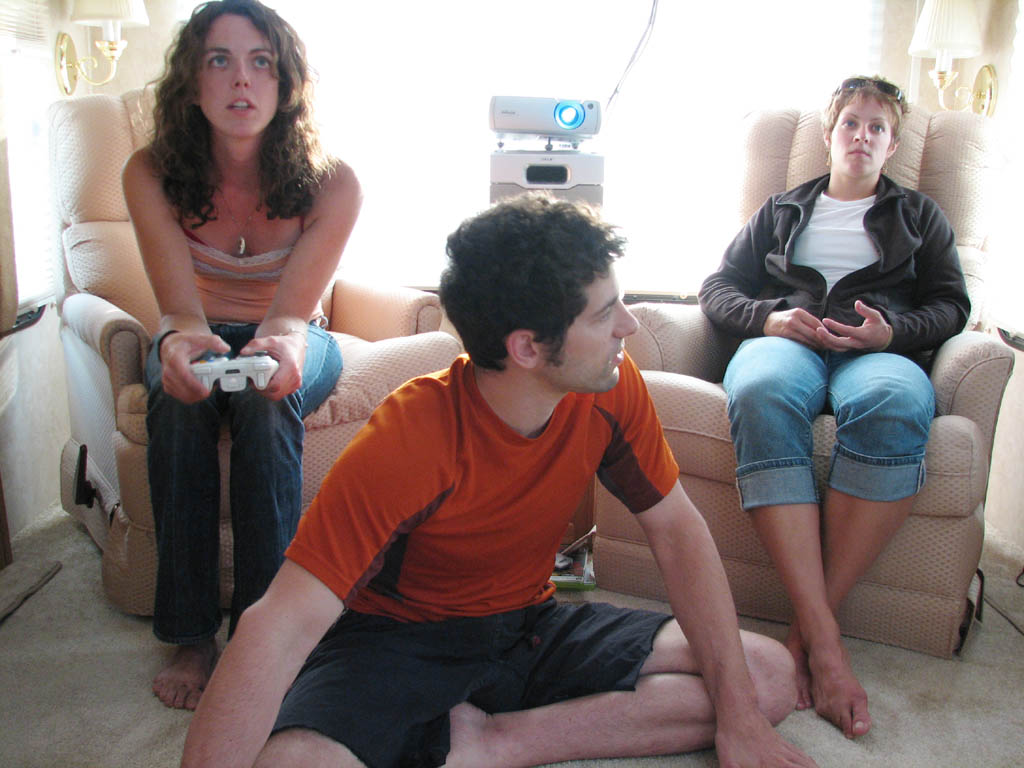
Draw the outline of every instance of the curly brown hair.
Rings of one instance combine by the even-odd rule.
[[[203,59],[206,37],[213,22],[222,15],[232,14],[247,18],[271,44],[278,83],[278,110],[263,134],[259,154],[260,191],[269,218],[291,218],[308,212],[328,164],[322,152],[318,131],[313,119],[312,77],[304,45],[293,28],[273,10],[254,0],[212,0],[197,7],[177,35],[166,56],[165,72],[156,84],[153,137],[149,147],[153,162],[162,179],[164,193],[183,219],[198,219],[200,225],[216,218],[213,198],[218,180],[214,177],[209,124],[198,105],[198,75]]]
[[[440,301],[474,363],[485,369],[504,370],[506,356],[505,339],[514,329],[531,329],[537,342],[549,345],[548,354],[552,363],[559,358],[570,326],[587,305],[586,287],[599,277],[607,275],[613,262],[624,254],[625,239],[593,209],[583,203],[554,198],[543,193],[530,193],[501,201],[480,214],[463,222],[447,239],[448,264],[440,279]]]

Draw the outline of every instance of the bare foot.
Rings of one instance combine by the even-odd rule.
[[[152,689],[155,695],[168,707],[181,709],[194,710],[211,675],[217,651],[216,640],[212,639],[196,645],[184,645],[178,647],[170,664],[161,671],[154,679]]]
[[[795,661],[795,669],[797,693],[796,710],[806,710],[814,705],[811,689],[811,676],[806,652],[803,646],[803,641],[798,624],[794,621],[784,643]]]
[[[818,651],[812,648],[808,655],[808,667],[811,673],[813,701],[818,714],[834,723],[850,739],[866,734],[871,726],[866,693],[854,676],[846,650],[840,645],[834,650]]]

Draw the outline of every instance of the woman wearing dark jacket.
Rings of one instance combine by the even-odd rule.
[[[699,294],[702,309],[717,327],[744,340],[729,365],[724,379],[742,501],[785,586],[795,613],[786,643],[797,662],[800,707],[813,706],[851,738],[867,733],[871,725],[866,693],[854,677],[835,616],[845,596],[902,525],[925,478],[924,453],[934,409],[934,392],[924,369],[936,347],[965,327],[970,307],[950,225],[933,200],[882,175],[882,167],[895,150],[907,106],[900,88],[880,78],[849,78],[835,91],[823,119],[830,174],[768,199],[727,249],[719,270],[706,279]],[[811,465],[813,419],[827,408],[835,414],[837,429],[827,491],[821,509]]]

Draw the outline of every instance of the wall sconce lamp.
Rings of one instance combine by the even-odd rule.
[[[935,67],[929,74],[938,91],[939,105],[945,110],[971,111],[989,116],[994,113],[997,91],[997,83],[994,68],[990,65],[984,65],[978,73],[973,88],[962,86],[954,90],[954,106],[946,106],[946,92],[960,73],[953,70],[953,59],[971,58],[980,54],[982,49],[981,34],[974,0],[926,0],[917,23],[908,52],[911,57],[935,58]],[[955,106],[961,99],[965,100],[963,106]]]
[[[121,26],[134,27],[147,26],[149,22],[144,0],[74,0],[71,21],[82,25],[102,27],[102,39],[96,40],[95,44],[109,64],[109,72],[103,80],[92,80],[87,73],[87,67],[97,68],[99,64],[95,57],[78,58],[72,38],[64,32],[58,34],[55,51],[55,67],[58,86],[63,94],[71,95],[75,90],[79,76],[91,85],[104,85],[114,78],[118,61],[127,43],[121,39]]]

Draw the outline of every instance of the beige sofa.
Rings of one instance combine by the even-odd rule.
[[[58,102],[49,109],[51,162],[59,234],[59,272],[63,277],[59,306],[69,397],[72,433],[61,458],[62,505],[83,522],[103,550],[102,573],[106,595],[125,612],[151,614],[155,582],[155,545],[146,466],[146,395],[141,370],[160,316],[143,269],[121,190],[120,171],[131,151],[146,143],[151,105],[148,92],[136,90],[119,97],[96,95]],[[446,367],[461,351],[457,340],[438,330],[442,315],[436,295],[401,287],[368,286],[339,277],[322,297],[330,329],[340,345],[345,367],[329,399],[307,418],[303,462],[303,505],[308,505],[336,456],[368,418],[373,408],[392,390],[410,377]],[[221,442],[221,583],[223,603],[227,606],[232,588],[230,519],[226,489],[230,438],[225,429]],[[88,446],[83,463],[80,447]]]
[[[922,190],[935,199],[952,222],[974,307],[969,330],[948,341],[938,353],[930,376],[937,393],[937,411],[927,449],[927,482],[903,528],[844,602],[839,618],[843,633],[947,657],[960,645],[962,622],[970,623],[968,593],[979,562],[984,532],[984,506],[992,444],[1002,396],[1013,365],[1012,351],[985,331],[984,281],[988,228],[985,217],[992,205],[997,156],[983,118],[963,113],[930,114],[916,108],[909,116],[899,148],[890,162],[889,174],[899,183]],[[787,622],[791,611],[785,592],[739,501],[722,376],[737,342],[715,331],[696,305],[645,303],[633,307],[641,328],[626,346],[644,373],[678,463],[682,485],[704,514],[721,553],[740,614]],[[819,113],[782,110],[753,114],[746,120],[746,161],[736,231],[770,195],[827,172]],[[596,575],[600,587],[648,597],[665,598],[661,580],[638,524],[612,495],[599,488],[596,495]],[[822,415],[815,423],[815,468],[822,484],[834,440],[834,418]],[[735,232],[722,234],[722,248],[730,241]]]

